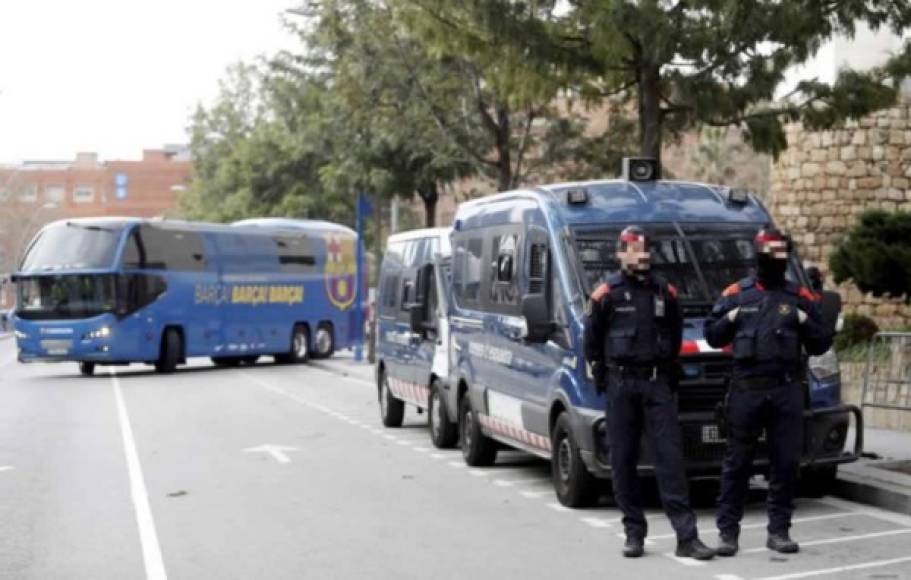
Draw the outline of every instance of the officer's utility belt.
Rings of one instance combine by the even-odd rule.
[[[731,389],[762,390],[792,385],[796,382],[792,375],[786,374],[785,375],[766,377],[754,377],[734,379],[731,382]]]
[[[627,378],[631,378],[655,380],[659,377],[667,374],[667,370],[665,367],[656,365],[610,365],[608,369],[609,374],[616,375]]]

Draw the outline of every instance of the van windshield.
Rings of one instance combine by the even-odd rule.
[[[712,305],[728,285],[751,274],[755,256],[752,240],[761,224],[663,224],[647,228],[651,238],[652,270],[655,277],[677,287],[682,305],[691,307]],[[625,224],[594,228],[581,226],[574,230],[575,247],[584,289],[587,295],[610,275],[618,271],[619,265],[615,257],[617,238]],[[788,273],[789,279],[796,279],[793,264]]]

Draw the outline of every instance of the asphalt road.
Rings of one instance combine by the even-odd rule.
[[[21,365],[14,362],[14,342],[0,339],[0,578],[182,579],[337,578],[700,578],[722,580],[805,577],[911,579],[911,518],[830,498],[800,501],[792,535],[802,543],[802,553],[787,558],[766,551],[762,491],[757,489],[746,519],[740,557],[703,563],[674,560],[672,530],[656,505],[651,508],[648,557],[633,561],[622,559],[619,515],[607,497],[599,508],[571,511],[556,504],[545,463],[516,452],[504,453],[493,468],[467,469],[458,450],[436,451],[429,442],[424,418],[409,410],[404,428],[385,431],[379,423],[375,394],[367,369],[342,359],[295,367],[268,364],[221,370],[199,362],[169,377],[158,376],[139,366],[82,379],[74,365]],[[711,482],[694,483],[703,538],[713,544],[712,501],[715,491]]]

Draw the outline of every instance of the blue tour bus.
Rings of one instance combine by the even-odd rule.
[[[771,223],[771,216],[755,196],[718,186],[660,180],[644,169],[645,177],[551,185],[503,193],[462,203],[455,215],[452,238],[452,297],[449,320],[452,353],[450,419],[458,422],[463,455],[469,466],[490,465],[502,443],[551,460],[554,488],[561,504],[574,507],[590,503],[598,493],[597,477],[610,478],[610,443],[604,421],[605,397],[595,391],[582,348],[585,303],[593,289],[619,267],[614,257],[618,232],[629,224],[638,224],[651,232],[653,274],[677,286],[685,319],[679,387],[677,394],[687,467],[691,476],[717,474],[727,445],[717,412],[726,394],[731,354],[708,347],[702,333],[703,320],[724,288],[748,274],[754,257],[752,239],[758,229]],[[862,449],[862,419],[858,407],[842,404],[837,359],[832,352],[807,360],[805,438],[802,442],[802,484],[810,494],[825,492],[834,482],[838,464],[855,460]],[[654,468],[647,436],[639,469],[648,472]],[[787,276],[806,284],[806,277],[796,256]],[[846,450],[848,426],[852,415],[858,428],[853,450]],[[755,469],[761,473],[768,465],[767,449],[760,444]]]
[[[219,366],[251,364],[264,354],[282,363],[305,362],[310,356],[327,357],[337,348],[349,348],[362,339],[363,330],[355,319],[356,233],[338,224],[320,221],[276,219],[252,219],[230,225],[124,218],[88,218],[59,221],[42,228],[30,244],[14,277],[18,293],[15,326],[19,361],[77,361],[83,375],[91,375],[97,365],[121,365],[136,362],[154,364],[158,372],[171,372],[190,357],[209,357]]]

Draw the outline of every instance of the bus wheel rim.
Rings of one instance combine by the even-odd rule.
[[[306,338],[303,333],[298,333],[295,337],[295,351],[296,355],[300,358],[306,356],[308,347]]]
[[[319,349],[320,354],[324,354],[328,353],[331,345],[331,338],[330,334],[328,330],[324,328],[320,328],[317,332],[317,336],[316,340],[318,351]]]

